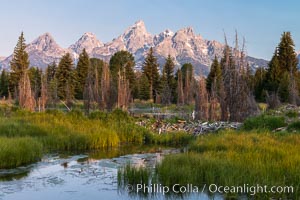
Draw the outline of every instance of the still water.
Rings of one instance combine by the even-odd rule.
[[[123,189],[118,188],[117,176],[117,172],[119,168],[129,163],[138,167],[145,167],[154,168],[157,163],[166,155],[172,153],[177,153],[181,150],[175,149],[167,149],[153,148],[151,149],[144,149],[143,151],[136,149],[127,150],[115,149],[106,152],[106,151],[75,155],[47,155],[40,162],[28,166],[15,169],[5,170],[0,170],[0,200],[91,200],[110,200],[122,199],[126,200],[135,199],[199,199],[203,200],[210,199],[224,199],[219,196],[210,197],[203,193],[193,194],[186,196],[171,197],[160,194],[145,196],[136,195],[129,193]]]

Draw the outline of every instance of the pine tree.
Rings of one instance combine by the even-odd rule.
[[[157,59],[154,55],[154,52],[152,47],[151,47],[144,61],[142,71],[143,69],[143,74],[147,77],[149,85],[149,90],[150,98],[154,100],[155,101],[160,88],[159,81],[159,73],[158,69],[159,65],[157,61]]]
[[[277,95],[279,95],[281,101],[296,104],[299,99],[298,90],[299,89],[296,81],[298,73],[297,67],[298,63],[297,55],[294,48],[295,46],[292,38],[290,32],[283,32],[280,42],[275,52],[271,61],[270,60],[268,71],[266,77],[266,88],[270,94],[269,97],[274,97]],[[267,100],[270,102],[274,102],[276,101]]]
[[[57,70],[57,66],[55,62],[53,62],[47,66],[46,71],[46,80],[49,84],[55,77],[55,74]]]
[[[85,49],[84,48],[82,52],[79,56],[79,58],[76,69],[77,80],[76,91],[76,99],[82,99],[83,97],[83,92],[88,73],[88,69],[90,65],[90,60],[88,55]]]
[[[57,84],[57,80],[56,76],[57,66],[55,62],[49,64],[46,69],[45,80],[47,82],[45,82],[47,93],[47,103],[53,106],[54,107],[56,107],[56,105],[58,98]]]
[[[28,68],[29,66],[29,62],[28,55],[25,49],[26,47],[25,40],[23,32],[22,32],[19,38],[16,46],[14,50],[13,57],[10,63],[11,70],[10,81],[10,87],[17,100],[18,92],[18,83],[22,76]]]
[[[112,56],[109,63],[111,74],[113,80],[117,80],[119,71],[125,69],[125,75],[127,79],[128,81],[129,79],[130,89],[131,89],[134,87],[135,81],[134,69],[135,63],[133,55],[130,52],[122,50],[123,51],[119,51]]]
[[[269,64],[266,76],[266,89],[271,92],[276,93],[277,93],[279,86],[279,85],[282,75],[281,73],[283,72],[280,68],[278,54],[277,48]]]
[[[291,82],[290,78],[291,78],[289,73],[286,70],[281,77],[281,79],[279,83],[278,92],[281,102],[287,102],[289,99],[289,90],[290,80]]]
[[[218,90],[221,81],[222,75],[221,67],[216,56],[215,57],[211,66],[211,68],[206,80],[206,88],[209,93],[210,93],[212,89],[212,85],[215,84],[216,89]]]
[[[164,70],[163,71],[160,82],[161,86],[161,103],[165,105],[167,105],[171,103],[172,93],[172,92],[167,80],[167,76]]]
[[[148,100],[150,97],[150,84],[149,84],[147,76],[144,74],[142,74],[142,75],[139,82],[140,87],[139,90],[139,99],[144,100]]]
[[[9,80],[9,76],[7,72],[5,72],[7,71],[3,69],[1,73],[0,80],[0,93],[1,97],[3,97],[7,98],[9,95],[9,83],[8,85]]]
[[[267,72],[263,67],[259,67],[256,71],[254,77],[254,91],[255,99],[260,102],[264,102],[266,97],[264,88],[266,83],[265,82]]]
[[[297,53],[295,51],[295,45],[291,36],[291,33],[289,32],[284,32],[282,35],[281,40],[278,46],[278,57],[279,65],[281,69],[282,72],[286,71],[290,72],[294,74],[297,70],[298,61],[297,57]]]
[[[166,104],[175,103],[177,98],[176,95],[176,83],[174,75],[174,69],[175,65],[170,55],[167,56],[166,62],[163,68],[161,83],[162,89],[161,96],[163,104]]]
[[[40,69],[36,67],[30,67],[28,71],[29,78],[31,83],[31,86],[35,100],[36,98],[37,100],[40,95],[41,91],[41,79],[42,73],[41,69]]]
[[[76,78],[74,68],[73,61],[70,54],[66,53],[62,58],[59,63],[56,74],[57,82],[57,91],[58,97],[62,100],[66,100],[69,105],[74,98],[74,91],[76,82]]]

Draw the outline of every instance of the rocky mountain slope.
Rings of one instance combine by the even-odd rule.
[[[194,32],[193,28],[189,27],[181,29],[176,32],[169,31],[168,29],[156,35],[151,35],[146,29],[146,27],[143,21],[137,21],[136,23],[125,30],[123,34],[114,39],[110,42],[104,44],[96,38],[95,34],[91,33],[86,33],[76,42],[66,49],[59,46],[50,34],[46,33],[40,36],[28,45],[26,49],[29,55],[30,62],[31,66],[36,66],[44,68],[53,61],[58,62],[62,55],[68,52],[73,56],[75,63],[82,49],[85,48],[90,56],[102,59],[108,61],[113,54],[121,50],[126,50],[130,52],[134,55],[136,63],[136,68],[140,69],[147,53],[150,47],[153,47],[161,67],[163,66],[165,59],[169,54],[173,57],[175,62],[178,67],[187,62],[192,63],[195,67],[196,74],[207,74],[209,71],[209,66],[216,55],[219,59],[221,57],[224,45],[220,42],[207,40]],[[253,69],[257,68],[259,66],[266,66],[268,62],[262,59],[257,59],[252,57],[248,57],[249,63]],[[9,63],[12,57],[10,56],[1,61],[0,64],[1,68],[5,68],[9,69]]]

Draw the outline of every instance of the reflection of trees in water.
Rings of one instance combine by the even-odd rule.
[[[17,169],[5,170],[1,170],[0,173],[0,182],[2,181],[6,181],[19,180],[25,177],[30,173],[31,169],[25,168],[27,169]]]

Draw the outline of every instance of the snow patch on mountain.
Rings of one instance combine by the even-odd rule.
[[[32,42],[27,45],[26,50],[28,52],[31,66],[36,66],[44,68],[53,61],[58,62],[63,55],[68,52],[71,54],[75,62],[77,61],[79,55],[82,51],[85,48],[90,57],[96,57],[108,61],[115,52],[122,50],[126,50],[134,55],[136,64],[136,69],[140,69],[150,47],[154,47],[154,53],[157,58],[161,68],[164,64],[165,58],[169,55],[173,56],[176,67],[179,67],[185,63],[190,63],[194,65],[196,73],[205,75],[209,72],[210,66],[214,57],[220,58],[222,57],[224,45],[222,43],[212,40],[205,40],[202,36],[195,33],[192,27],[186,27],[174,32],[168,29],[156,35],[152,36],[147,30],[144,22],[139,20],[125,30],[124,33],[111,41],[105,44],[98,40],[95,34],[87,32],[68,48],[64,49],[57,44],[49,32],[40,36]],[[252,57],[248,57],[249,64],[254,69],[260,66],[267,66],[267,61],[261,59],[257,59]],[[12,57],[10,56],[1,61],[0,64],[1,68],[9,68],[9,63]]]

